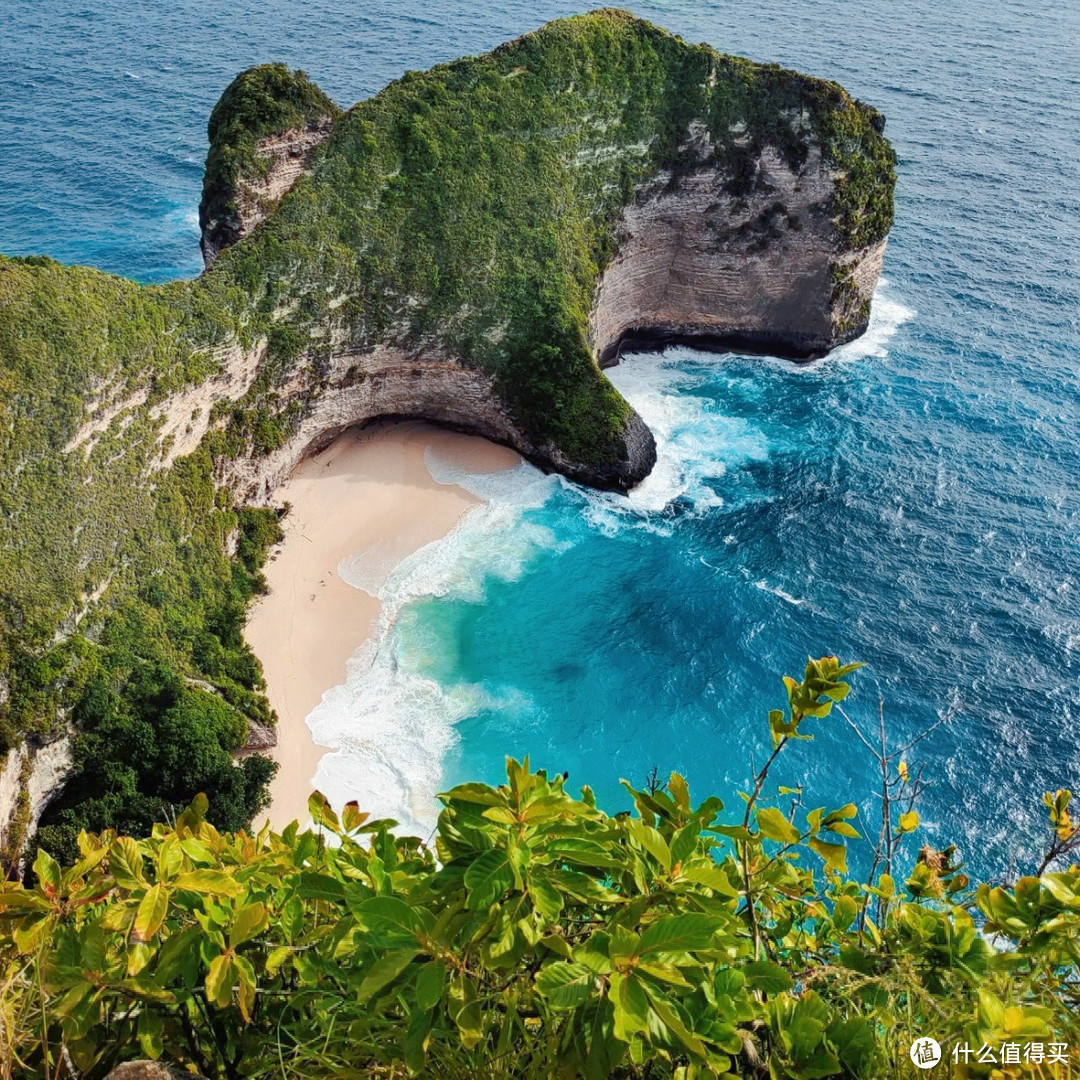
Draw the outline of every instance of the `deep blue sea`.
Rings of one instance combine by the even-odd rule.
[[[511,752],[590,784],[610,809],[625,806],[618,777],[641,783],[652,766],[686,772],[696,794],[731,796],[765,749],[765,711],[782,703],[781,673],[799,674],[808,652],[866,661],[848,712],[872,730],[881,698],[891,740],[900,745],[952,706],[957,714],[908,756],[926,767],[925,840],[956,840],[977,870],[1001,874],[1036,841],[1042,792],[1080,782],[1080,5],[922,0],[676,0],[632,5],[636,11],[695,41],[835,79],[884,111],[899,158],[897,218],[868,336],[821,362],[801,367],[769,358],[704,356],[683,349],[629,359],[611,375],[658,434],[659,469],[630,500],[585,491],[527,468],[489,478],[458,478],[444,461],[430,467],[490,497],[449,540],[413,557],[390,581],[384,635],[311,719],[348,743],[322,770],[327,788],[424,821],[431,791],[467,776],[496,780]],[[6,0],[0,14],[0,251],[41,253],[153,282],[198,274],[197,216],[208,113],[238,70],[271,59],[302,67],[343,106],[372,93],[403,72],[479,51],[580,6],[547,0],[528,5],[322,0],[181,0],[168,4]],[[783,758],[779,779],[804,783],[808,806],[856,801],[874,818],[874,763],[837,717]]]

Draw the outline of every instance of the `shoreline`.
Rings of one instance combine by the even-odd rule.
[[[284,540],[272,548],[263,570],[270,591],[254,600],[245,628],[245,637],[263,666],[267,696],[277,716],[277,744],[269,754],[280,767],[270,786],[271,805],[256,817],[279,832],[293,820],[308,821],[307,802],[321,758],[338,748],[316,744],[306,720],[329,690],[345,682],[347,660],[374,635],[381,608],[379,592],[392,571],[405,557],[448,534],[481,500],[459,486],[439,483],[429,473],[423,457],[429,448],[468,472],[485,473],[514,468],[521,460],[515,452],[476,436],[464,435],[418,421],[389,421],[346,431],[320,452],[304,460],[273,494],[274,504],[291,503],[283,522]],[[354,585],[340,575],[343,562]]]

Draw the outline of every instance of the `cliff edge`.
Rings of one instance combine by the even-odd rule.
[[[78,773],[65,820],[46,810],[45,828],[140,828],[162,805],[213,788],[227,827],[257,806],[261,758],[246,758],[243,784],[219,762],[244,744],[248,721],[269,721],[259,668],[239,633],[274,526],[270,495],[299,460],[347,427],[387,415],[430,419],[505,442],[542,467],[595,486],[626,492],[656,461],[651,432],[601,373],[624,349],[678,342],[812,359],[864,331],[893,211],[894,157],[879,114],[832,83],[692,45],[624,12],[604,10],[548,24],[485,55],[409,74],[344,113],[302,74],[269,64],[239,75],[214,110],[200,218],[207,271],[195,281],[143,288],[121,278],[40,258],[0,260],[0,674],[12,691],[0,708],[0,750],[48,739],[75,721]],[[195,777],[162,750],[181,745],[207,776]],[[94,802],[96,817],[71,811]],[[146,757],[146,725],[157,757]]]

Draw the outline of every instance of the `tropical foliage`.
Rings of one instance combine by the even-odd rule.
[[[634,809],[610,816],[597,807],[590,788],[567,792],[564,779],[510,760],[504,785],[464,784],[446,793],[431,847],[348,805],[339,818],[318,794],[311,801],[315,830],[223,834],[207,822],[205,798],[143,840],[111,833],[80,836],[78,861],[63,867],[42,851],[34,864],[35,887],[11,884],[0,890],[0,1047],[12,1076],[101,1076],[119,1060],[147,1055],[215,1077],[297,1076],[570,1077],[883,1077],[916,1075],[907,1050],[918,1034],[979,1047],[1018,1039],[1077,1044],[1080,947],[1080,868],[1060,867],[1077,847],[1065,792],[1048,797],[1055,853],[1041,875],[972,890],[950,854],[925,849],[903,878],[897,846],[918,827],[902,796],[900,820],[886,823],[889,846],[873,841],[886,870],[863,882],[848,872],[848,847],[861,843],[855,805],[806,810],[768,778],[771,762],[834,713],[855,667],[828,657],[809,662],[802,680],[786,679],[787,706],[768,717],[775,753],[754,780],[735,816],[714,797],[696,805],[681,776],[628,791]],[[976,1062],[956,1068],[955,1076],[1022,1075],[1026,1065],[997,1072]]]

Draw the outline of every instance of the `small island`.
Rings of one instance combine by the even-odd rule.
[[[864,332],[892,218],[895,158],[880,114],[833,83],[693,45],[624,12],[605,10],[552,23],[481,56],[406,75],[344,113],[301,73],[271,64],[240,74],[213,111],[201,218],[205,274],[157,288],[43,258],[0,259],[0,500],[0,738],[7,755],[0,778],[0,829],[10,859],[41,820],[40,843],[71,858],[79,828],[120,828],[141,836],[165,811],[207,791],[215,825],[239,829],[263,806],[272,764],[255,753],[234,764],[233,754],[273,740],[262,671],[242,636],[248,601],[265,587],[260,568],[280,532],[273,493],[294,468],[349,428],[386,417],[423,419],[507,445],[540,467],[596,487],[626,492],[651,471],[656,449],[648,428],[602,374],[624,349],[681,344],[812,359]]]

